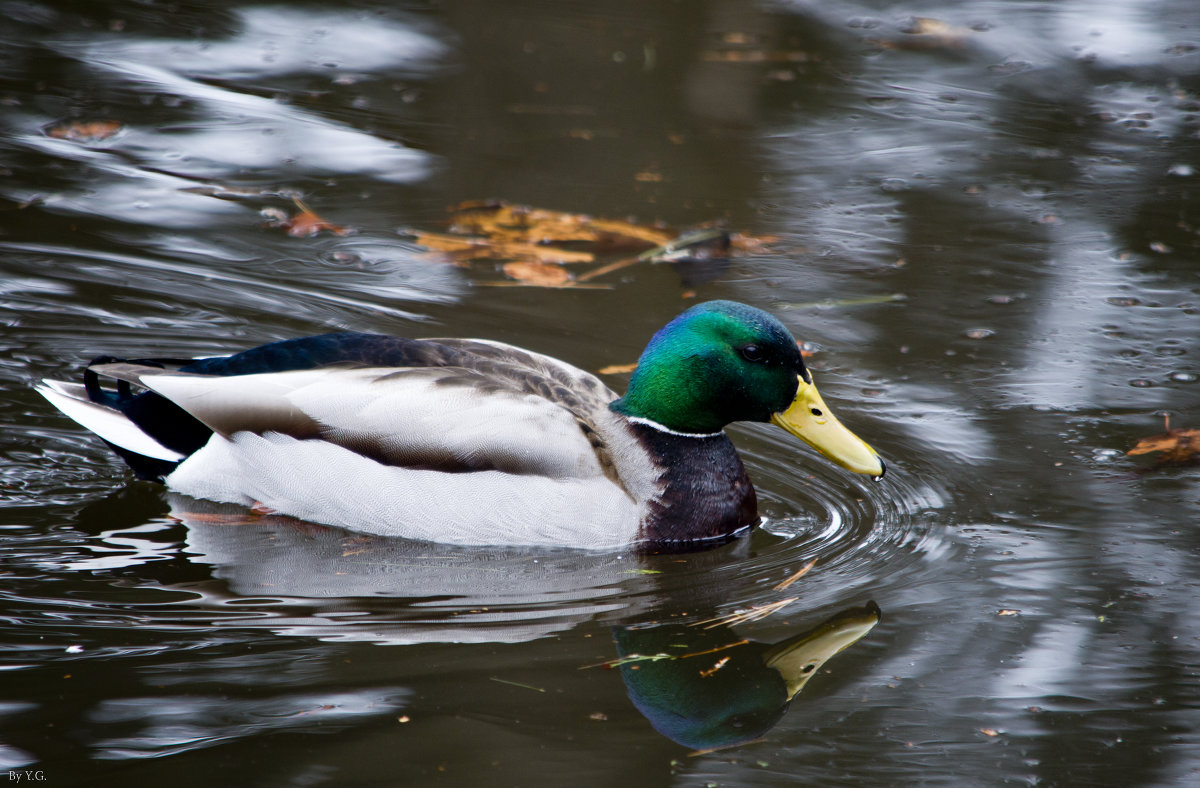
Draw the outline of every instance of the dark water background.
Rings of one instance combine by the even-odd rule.
[[[1200,19],[1194,0],[883,2],[293,2],[0,0],[0,572],[0,771],[40,772],[46,785],[933,785],[1176,786],[1200,784],[1200,536],[1198,467],[1159,467],[1123,452],[1164,425],[1200,428]],[[831,468],[771,428],[734,427],[769,522],[749,539],[705,554],[652,558],[546,550],[478,550],[374,541],[284,522],[239,527],[177,512],[160,488],[130,482],[120,462],[30,390],[44,376],[74,376],[94,354],[200,356],[331,329],[500,338],[592,368],[632,362],[651,333],[694,299],[738,299],[771,309],[818,351],[811,361],[828,402],[888,459],[892,473],[878,486]],[[878,602],[882,623],[819,671],[778,722],[744,746],[701,753],[660,733],[635,705],[621,671],[584,667],[614,659],[630,624],[694,621],[796,597],[774,615],[729,627],[731,638],[775,644],[842,610]],[[400,230],[443,228],[446,205],[484,197],[686,228],[717,220],[739,232],[778,237],[772,246],[713,267],[638,265],[597,280],[611,289],[490,287],[505,278],[492,261],[458,267],[426,256]],[[291,194],[355,235],[296,238],[263,225],[262,209],[292,209]],[[60,121],[118,121],[122,131],[103,141],[53,137]],[[817,567],[783,593],[772,587],[815,557]]]

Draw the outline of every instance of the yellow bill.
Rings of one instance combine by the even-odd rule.
[[[880,477],[885,473],[885,465],[874,450],[870,446],[840,423],[826,406],[813,383],[805,381],[801,376],[798,381],[798,388],[793,402],[785,411],[773,414],[771,422],[803,440],[827,458],[839,465],[854,472]]]

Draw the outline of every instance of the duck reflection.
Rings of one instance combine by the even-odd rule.
[[[248,514],[244,508],[170,494],[171,518],[186,526],[183,549],[192,564],[209,566],[212,577],[222,582],[206,586],[203,593],[210,604],[248,609],[261,601],[261,612],[281,613],[261,623],[279,632],[336,640],[402,644],[437,642],[526,642],[558,633],[592,620],[606,626],[644,616],[657,594],[654,574],[642,574],[642,560],[635,552],[591,552],[530,547],[468,547],[362,535],[280,516]],[[748,547],[738,544],[688,559],[690,567],[716,566]]]
[[[828,660],[866,635],[881,620],[880,608],[872,601],[863,606],[847,609],[805,631],[774,644],[746,640],[728,626],[705,628],[696,625],[662,624],[616,628],[613,632],[620,658],[609,664],[618,665],[632,702],[657,731],[678,743],[699,750],[730,746],[757,739],[779,721],[795,697]]]

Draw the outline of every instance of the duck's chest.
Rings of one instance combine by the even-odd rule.
[[[736,449],[725,434],[697,437],[664,432],[641,426],[637,432],[638,439],[647,450],[658,471],[658,489],[646,504],[639,534],[640,540],[652,548],[673,549],[685,548],[729,539],[757,523],[758,518],[755,492]]]

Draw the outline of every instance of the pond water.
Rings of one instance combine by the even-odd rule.
[[[1124,452],[1165,427],[1200,427],[1200,18],[1193,0],[886,2],[509,2],[0,0],[0,419],[1,773],[49,784],[310,785],[1194,785],[1200,783],[1200,472]],[[633,362],[651,333],[692,302],[727,297],[773,310],[808,345],[825,400],[890,463],[880,485],[837,469],[770,427],[731,427],[760,495],[764,527],[719,550],[679,555],[466,548],[374,539],[277,518],[211,512],[132,478],[105,446],[57,413],[31,389],[41,377],[76,377],[92,356],[202,356],[329,330],[498,338],[594,369]],[[412,232],[446,231],[448,205],[488,199],[685,229],[714,224],[770,242],[702,263],[633,264],[567,288],[519,286],[495,259],[450,261],[416,244]],[[833,626],[853,630],[789,701],[778,655],[828,636]],[[267,220],[296,210],[293,197],[345,232],[296,237]],[[606,249],[578,275],[629,255]],[[805,577],[776,588],[815,558]]]

